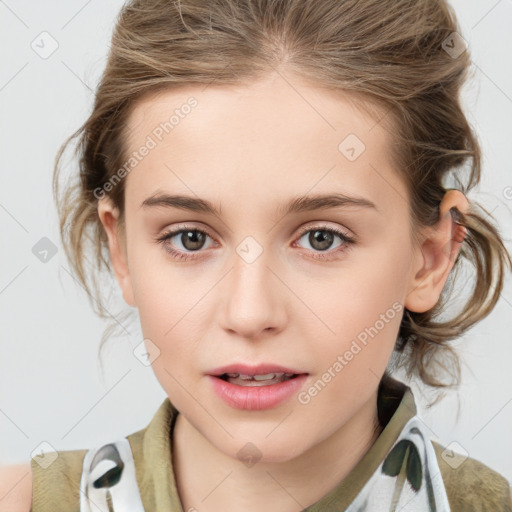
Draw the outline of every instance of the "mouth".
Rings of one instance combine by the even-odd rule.
[[[300,391],[306,384],[309,374],[297,368],[291,368],[273,364],[261,364],[254,366],[239,363],[217,368],[206,374],[210,381],[213,390],[225,403],[234,408],[243,410],[260,411],[274,408],[290,399]]]
[[[242,364],[233,364],[231,365],[218,368],[208,374],[212,376],[234,385],[246,387],[269,386],[295,379],[302,375],[308,374],[299,370],[273,364],[262,364],[255,366],[250,366]]]
[[[224,373],[216,377],[235,385],[252,387],[257,386],[266,386],[281,383],[298,377],[298,374],[286,373],[278,372],[280,373],[274,373],[251,375],[236,373]]]

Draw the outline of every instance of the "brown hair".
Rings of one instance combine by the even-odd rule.
[[[99,274],[103,268],[111,272],[105,233],[97,215],[97,191],[113,178],[126,160],[126,120],[138,100],[161,89],[193,84],[244,84],[284,68],[320,87],[325,87],[360,99],[359,106],[374,114],[385,112],[377,122],[394,133],[393,159],[409,191],[412,238],[424,227],[433,225],[438,219],[440,202],[447,189],[444,182],[456,171],[467,173],[465,183],[456,176],[458,189],[465,194],[480,181],[481,157],[480,145],[462,110],[459,94],[469,74],[471,61],[468,51],[454,52],[462,44],[456,14],[445,0],[247,0],[134,0],[126,3],[118,16],[105,69],[97,90],[93,111],[84,124],[63,143],[55,161],[54,192],[59,212],[61,238],[72,269],[89,295],[94,312],[106,319],[112,316],[101,299]],[[496,227],[484,217],[492,215],[472,201],[467,216],[453,209],[454,220],[467,228],[467,235],[437,305],[424,313],[404,311],[394,355],[396,366],[404,361],[408,376],[419,376],[425,384],[439,388],[459,383],[460,369],[457,355],[449,343],[492,312],[503,286],[505,266],[512,268],[512,262]],[[442,321],[438,318],[450,301],[455,277],[464,260],[473,266],[474,288],[466,303],[455,317]],[[79,180],[59,191],[60,158],[71,140],[78,136]],[[124,218],[124,179],[107,194],[120,211],[122,225]],[[94,259],[89,269],[86,264],[87,241],[92,245]],[[438,379],[443,367],[453,379],[451,384]],[[117,324],[118,319],[104,333],[99,349]]]

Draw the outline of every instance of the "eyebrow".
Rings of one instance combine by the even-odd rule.
[[[345,207],[350,206],[358,206],[379,211],[373,202],[365,198],[358,196],[350,196],[339,193],[333,193],[331,194],[320,194],[305,196],[300,196],[293,198],[284,205],[277,209],[277,213],[284,216],[293,213]],[[208,200],[184,195],[172,195],[161,193],[152,195],[143,201],[141,205],[142,208],[156,207],[173,208],[210,214],[216,216],[220,216],[221,212],[221,207],[218,208]]]

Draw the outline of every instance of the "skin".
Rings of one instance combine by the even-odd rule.
[[[153,129],[193,94],[199,103],[126,177],[126,231],[118,223],[119,213],[106,196],[98,202],[98,214],[107,234],[112,264],[126,303],[138,309],[143,333],[161,352],[152,364],[156,377],[179,412],[173,439],[173,463],[183,510],[299,511],[320,499],[352,470],[377,438],[377,387],[393,350],[403,311],[393,317],[318,395],[305,406],[295,396],[271,410],[241,411],[230,407],[215,395],[205,372],[232,362],[273,362],[310,373],[304,390],[320,378],[366,326],[371,326],[396,302],[412,311],[426,311],[436,304],[465,234],[448,213],[451,206],[467,213],[468,201],[458,190],[445,193],[438,225],[421,232],[421,243],[415,245],[410,237],[407,192],[391,162],[389,150],[393,135],[341,93],[335,94],[283,73],[243,86],[187,86],[141,99],[128,120],[130,153],[140,147]],[[298,213],[283,217],[275,210],[293,197],[334,191],[368,198],[379,210],[355,206]],[[157,191],[203,198],[221,206],[221,215],[166,208],[141,208],[142,201]],[[180,234],[167,241],[175,250],[197,256],[185,262],[174,258],[154,238],[183,226],[208,232],[203,246],[194,252]],[[337,228],[358,240],[341,252],[345,242],[336,235],[324,251],[299,232],[302,227],[313,229]],[[349,133],[356,134],[367,148],[355,161],[349,161],[337,148]],[[254,261],[248,264],[235,250],[247,236],[253,236],[264,252]],[[261,451],[261,459],[251,468],[241,463],[236,453],[249,441]]]

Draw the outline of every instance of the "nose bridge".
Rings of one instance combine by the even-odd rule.
[[[273,287],[269,277],[271,273],[270,266],[272,264],[268,249],[264,249],[263,245],[252,236],[247,236],[238,245],[233,256],[233,266],[231,291],[233,295],[238,297],[238,305],[242,307],[247,300],[253,303],[256,301],[262,301],[267,302],[271,297],[271,290]]]
[[[232,259],[232,269],[230,273],[228,290],[224,298],[225,316],[224,320],[226,328],[237,331],[243,336],[252,337],[257,335],[259,331],[278,326],[280,321],[283,306],[283,302],[278,289],[278,281],[272,268],[272,259],[268,250],[252,236],[247,236],[236,246]]]

